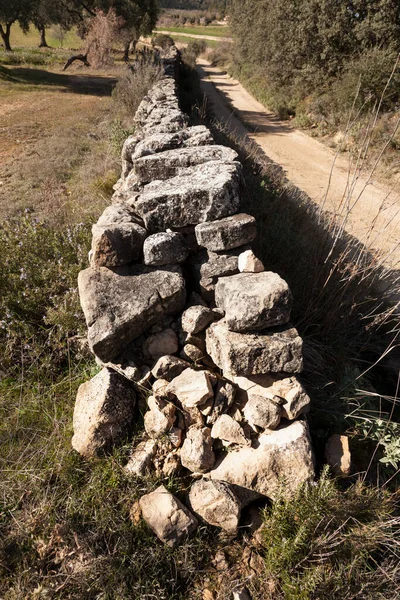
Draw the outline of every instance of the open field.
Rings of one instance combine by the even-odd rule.
[[[61,73],[61,64],[50,68],[21,66],[1,67],[0,101],[1,105],[0,120],[0,154],[1,158],[0,181],[0,214],[4,217],[26,208],[33,208],[40,214],[58,219],[61,211],[69,220],[72,214],[94,212],[104,201],[104,192],[108,193],[117,176],[116,159],[110,150],[110,122],[113,118],[110,94],[116,79],[112,72],[89,72],[84,68],[75,67],[66,73]]]
[[[11,29],[11,34],[10,39],[11,47],[38,47],[40,38],[37,30],[32,25],[27,34],[22,31],[18,24],[14,24]],[[82,40],[76,33],[75,28],[70,31],[66,32],[63,40],[62,47],[72,49],[79,49],[82,45]],[[54,30],[53,28],[49,28],[46,32],[46,37],[48,45],[55,48],[60,48],[60,41],[53,36]]]
[[[220,37],[229,37],[230,35],[229,28],[221,25],[221,26],[197,26],[188,27],[184,26],[180,27],[167,27],[161,26],[154,29],[157,31],[163,30],[167,30],[173,33],[182,33],[190,35],[190,34],[207,36]]]

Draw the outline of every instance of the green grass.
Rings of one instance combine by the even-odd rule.
[[[10,42],[12,48],[22,46],[32,48],[39,46],[40,38],[38,31],[32,26],[30,28],[27,34],[22,31],[18,24],[14,24],[11,29]],[[82,47],[83,43],[82,39],[77,34],[74,28],[67,32],[66,32],[62,47],[65,49],[78,49]],[[50,27],[46,32],[47,43],[54,48],[60,48],[60,42],[52,36],[51,29]]]
[[[154,31],[168,31],[174,33],[181,33],[199,35],[206,35],[216,37],[230,37],[230,32],[228,27],[222,26],[209,26],[187,27],[171,27],[157,27]]]
[[[198,42],[199,40],[198,38],[194,38],[183,36],[181,36],[173,34],[173,38],[175,43],[179,43],[186,44],[193,42]],[[207,46],[208,47],[213,48],[215,47],[220,43],[214,40],[204,40]]]

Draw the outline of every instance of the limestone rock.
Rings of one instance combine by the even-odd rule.
[[[125,471],[128,475],[143,476],[152,468],[152,459],[156,451],[157,443],[155,440],[148,440],[139,443],[135,449],[125,467]]]
[[[261,260],[257,258],[252,250],[247,250],[240,254],[238,258],[238,268],[240,272],[253,273],[258,273],[264,271],[264,266]]]
[[[214,161],[232,162],[238,159],[237,153],[228,147],[213,145],[209,145],[202,147],[191,147],[168,150],[163,152],[142,157],[133,161],[133,170],[140,183],[147,183],[157,180],[166,180],[179,175],[182,170],[189,167]]]
[[[165,399],[167,398],[167,394],[166,390],[168,386],[169,382],[167,380],[163,379],[157,379],[154,383],[152,387],[152,394],[155,398],[156,400]]]
[[[226,376],[239,375],[245,376],[279,372],[294,373],[300,373],[303,367],[302,350],[302,340],[299,336],[297,330],[289,325],[254,334],[243,334],[230,331],[224,319],[213,324],[207,329],[206,336],[207,351],[216,365],[222,370]]]
[[[145,240],[143,248],[144,256],[144,263],[149,266],[155,266],[181,263],[185,261],[188,255],[188,249],[184,238],[181,234],[172,232],[160,232],[150,236]]]
[[[349,445],[349,440],[348,436],[333,434],[328,440],[325,450],[325,457],[327,464],[331,467],[334,474],[340,477],[348,477],[351,473],[351,455]]]
[[[190,334],[195,334],[199,333],[208,327],[208,325],[214,321],[215,316],[212,310],[208,308],[201,306],[191,306],[183,312],[181,319],[182,330]]]
[[[278,274],[271,272],[261,273],[243,273],[228,277],[221,278],[216,285],[215,294],[215,299],[217,306],[225,311],[225,319],[230,330],[242,333],[253,331],[261,331],[269,327],[286,324],[289,320],[292,303],[292,295],[286,282]]]
[[[94,269],[90,268],[80,272],[78,280],[80,298],[88,329],[88,337],[91,350],[104,362],[112,361],[131,342],[164,316],[176,313],[183,309],[185,302],[185,281],[179,272],[164,270],[155,270],[137,265],[129,267],[120,267],[112,270],[105,268]]]
[[[282,403],[281,407],[282,411],[282,417],[290,420],[294,420],[301,415],[309,412],[310,408],[310,399],[303,386],[296,377],[291,377],[278,380],[274,382],[271,388],[271,392],[276,396],[282,399]]]
[[[176,410],[173,404],[157,400],[153,397],[149,397],[148,402],[150,410],[145,413],[144,418],[144,424],[145,430],[149,437],[156,439],[169,431],[173,426],[175,419]]]
[[[101,226],[97,224],[92,226],[92,255],[91,262],[92,266],[103,267],[113,267],[129,263],[139,258],[147,233],[145,229],[136,223],[121,223]]]
[[[195,363],[200,362],[204,357],[204,352],[199,348],[191,344],[186,344],[182,350],[180,354],[180,357],[185,360]]]
[[[190,471],[195,473],[200,472],[207,472],[212,468],[215,462],[215,455],[213,451],[212,445],[211,430],[206,427],[199,429],[192,427],[188,431],[181,450],[181,464]]]
[[[241,446],[248,446],[252,444],[246,436],[240,424],[227,414],[220,415],[212,427],[211,434],[212,439],[218,439],[231,444],[235,444]]]
[[[165,355],[172,355],[178,351],[178,338],[175,332],[171,329],[165,329],[159,333],[149,336],[143,346],[143,350],[145,354],[149,354],[151,358],[158,359]]]
[[[262,396],[252,395],[249,398],[243,410],[243,414],[246,420],[253,429],[257,432],[257,428],[275,430],[281,422],[281,406],[268,398]]]
[[[213,425],[216,421],[223,413],[227,412],[229,408],[233,405],[236,397],[236,387],[229,382],[222,380],[220,380],[217,384],[215,392],[215,398],[212,410],[207,420],[208,425]]]
[[[176,546],[184,537],[191,534],[196,528],[198,523],[196,519],[177,498],[174,497],[164,486],[160,486],[154,491],[149,494],[143,495],[139,502],[143,518],[161,541],[172,547]]]
[[[136,395],[132,384],[126,379],[111,369],[103,368],[95,377],[81,385],[78,390],[73,418],[73,424],[74,434],[72,440],[72,447],[84,457],[92,457],[109,450],[124,439],[128,434],[133,424]]]
[[[200,223],[195,227],[196,237],[199,245],[205,247],[209,250],[214,252],[232,249],[252,242],[256,236],[256,224],[255,217],[242,213],[208,223]]]
[[[209,399],[213,397],[213,390],[209,374],[205,371],[196,371],[192,368],[188,368],[179,375],[179,376],[172,380],[167,389],[168,394],[176,397],[184,407],[191,408],[197,407],[202,405]]]
[[[136,215],[131,207],[124,203],[116,203],[107,207],[99,218],[96,225],[101,226],[120,224],[135,223],[143,227],[144,224],[141,218]]]
[[[240,517],[241,505],[239,501],[232,491],[229,485],[224,482],[202,479],[192,485],[189,495],[189,500],[190,506],[195,515],[199,517],[209,524],[221,528],[230,533],[236,533]]]
[[[313,456],[307,423],[300,421],[296,421],[269,434],[262,434],[259,440],[260,444],[258,448],[241,448],[228,452],[208,475],[212,480],[222,480],[234,485],[253,491],[273,499],[277,497],[282,485],[285,493],[289,495],[293,494],[301,484],[312,481],[314,475]]]
[[[190,367],[189,363],[177,357],[173,356],[162,356],[157,362],[153,368],[152,373],[154,377],[159,379],[163,379],[170,382],[188,368]]]
[[[155,181],[145,186],[143,192],[133,203],[134,209],[143,219],[148,230],[152,232],[162,231],[168,228],[180,228],[234,214],[239,208],[240,198],[241,168],[240,163],[225,163],[221,161],[215,161],[182,170],[181,174],[166,181]]]
[[[215,288],[218,278],[236,274],[238,272],[238,256],[241,252],[236,249],[221,253],[216,253],[202,250],[192,261],[192,274],[194,278],[202,297],[209,303],[214,302],[214,294]]]
[[[205,126],[195,126],[186,128],[174,133],[161,133],[148,136],[143,140],[135,144],[134,148],[132,148],[132,142],[127,144],[127,149],[133,149],[127,157],[131,162],[144,156],[166,151],[181,147],[191,147],[202,146],[214,143],[211,133]]]

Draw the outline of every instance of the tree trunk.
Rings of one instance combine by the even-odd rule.
[[[43,25],[38,25],[37,28],[40,34],[40,41],[39,48],[43,47],[47,48],[49,47],[46,40],[45,33],[46,35],[45,26]]]
[[[84,54],[75,55],[69,58],[65,64],[63,68],[64,72],[73,62],[78,60],[84,62],[85,66],[90,67],[90,64],[87,59],[87,54],[88,53]]]
[[[125,43],[124,48],[123,59],[125,62],[129,62],[129,56],[131,40]]]
[[[5,31],[0,23],[0,34],[2,38],[5,50],[8,51],[12,51],[12,49],[10,43],[10,36],[11,26],[13,22],[9,22],[5,24],[7,25],[6,26]]]

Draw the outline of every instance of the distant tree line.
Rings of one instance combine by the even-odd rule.
[[[387,76],[393,66],[396,55],[400,50],[400,0],[281,0],[231,0],[230,17],[231,29],[237,41],[235,63],[243,78],[252,81],[254,86],[264,90],[266,96],[273,96],[277,103],[296,104],[318,88],[322,89],[335,79],[346,76],[349,80],[351,68],[355,81],[357,73],[362,73],[369,91],[381,83],[381,78]]]
[[[106,13],[111,10],[117,17],[120,29],[124,34],[124,41],[127,49],[131,42],[137,41],[141,35],[148,35],[153,29],[158,19],[158,5],[157,0],[0,0],[0,33],[5,49],[11,52],[10,38],[11,28],[17,22],[23,31],[27,32],[30,26],[36,27],[40,35],[40,46],[47,46],[46,37],[46,29],[52,25],[58,25],[67,31],[76,25],[79,33],[83,38],[87,31],[91,18],[95,17],[98,11]]]
[[[169,9],[191,10],[212,11],[221,12],[225,14],[230,0],[159,0],[160,8]]]

